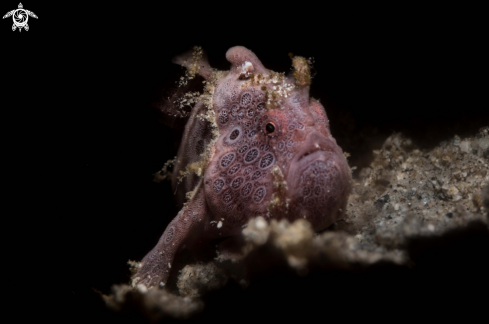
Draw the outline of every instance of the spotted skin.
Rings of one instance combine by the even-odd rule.
[[[324,229],[342,217],[351,188],[351,173],[343,153],[330,132],[329,121],[322,105],[316,100],[309,97],[310,72],[303,58],[293,59],[294,74],[287,76],[265,69],[254,53],[239,45],[228,50],[226,57],[231,64],[229,72],[219,74],[208,65],[205,56],[195,59],[195,54],[187,53],[175,59],[177,63],[194,70],[212,85],[207,97],[202,96],[193,108],[185,129],[172,180],[178,201],[185,205],[164,232],[158,243],[143,259],[138,270],[133,276],[133,282],[150,286],[163,286],[168,279],[172,263],[179,249],[196,243],[205,244],[216,238],[231,237],[239,234],[250,218],[260,215],[268,220],[285,218],[292,221],[298,218],[308,219],[316,231]],[[166,105],[161,111],[170,109]]]

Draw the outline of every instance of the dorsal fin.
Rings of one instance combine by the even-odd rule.
[[[178,64],[186,68],[185,73],[180,73],[162,86],[156,88],[152,99],[151,106],[157,110],[159,114],[158,118],[159,122],[173,128],[183,130],[188,120],[188,117],[195,104],[197,99],[203,91],[203,81],[209,79],[213,71],[208,62],[206,54],[201,47],[195,46],[193,49],[176,56],[172,60],[173,63]]]
[[[179,80],[183,73],[179,73],[164,83],[155,87],[152,96],[150,106],[157,110],[158,120],[160,123],[175,129],[183,130],[195,103],[188,101],[183,102],[187,93],[192,94],[203,92],[202,76],[197,76],[185,84],[180,86],[176,80]]]
[[[192,78],[197,74],[208,80],[210,77],[213,69],[209,65],[206,52],[199,46],[195,46],[193,49],[176,56],[172,60],[173,63],[181,65],[187,69],[187,77]]]

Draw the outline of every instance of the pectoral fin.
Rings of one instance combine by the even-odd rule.
[[[132,276],[133,286],[139,284],[143,284],[147,287],[158,286],[164,286],[168,279],[175,255],[181,247],[191,239],[198,237],[203,227],[203,223],[207,221],[209,213],[205,199],[204,192],[203,183],[201,182],[192,196],[189,201],[168,226],[164,232],[156,246],[144,257],[136,273]]]

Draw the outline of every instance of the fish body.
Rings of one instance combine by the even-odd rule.
[[[315,231],[324,229],[343,216],[351,186],[351,173],[342,150],[337,144],[330,131],[329,122],[323,106],[316,100],[309,97],[310,75],[310,63],[303,57],[292,57],[293,73],[289,76],[266,69],[253,52],[243,47],[237,46],[228,50],[226,57],[231,64],[230,71],[216,71],[210,67],[202,50],[197,48],[174,59],[175,62],[187,68],[187,80],[200,75],[205,81],[204,93],[184,96],[185,101],[179,100],[180,105],[188,100],[193,103],[173,171],[172,182],[178,201],[184,206],[173,221],[169,224],[155,248],[144,257],[133,277],[133,284],[141,283],[149,287],[166,283],[176,253],[183,246],[197,241],[203,244],[214,239],[238,235],[252,217],[263,216],[266,220],[307,218]],[[171,100],[160,109],[166,112],[179,108]],[[183,79],[182,86],[188,81]]]

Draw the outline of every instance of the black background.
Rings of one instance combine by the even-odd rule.
[[[268,69],[287,72],[290,68],[289,52],[314,59],[316,72],[310,95],[321,100],[329,116],[333,134],[344,149],[352,154],[349,162],[360,167],[369,164],[371,150],[379,147],[391,132],[402,131],[424,148],[456,135],[474,135],[479,128],[489,124],[487,100],[481,95],[487,84],[482,62],[485,38],[480,37],[482,25],[477,8],[439,7],[434,8],[406,3],[397,5],[347,4],[341,7],[325,4],[317,5],[301,1],[271,5],[237,2],[216,6],[206,3],[144,3],[91,5],[81,2],[56,6],[24,1],[24,8],[36,13],[40,19],[29,18],[30,31],[12,32],[10,18],[1,21],[3,158],[7,203],[14,206],[8,213],[4,249],[5,258],[25,265],[28,280],[20,280],[26,285],[33,280],[46,292],[62,286],[56,300],[69,303],[69,312],[100,316],[103,312],[93,289],[108,293],[112,284],[128,281],[127,259],[140,260],[152,247],[176,212],[169,183],[159,184],[152,183],[152,174],[159,170],[166,160],[175,156],[178,145],[174,132],[157,123],[155,113],[149,106],[153,90],[180,69],[170,62],[172,57],[198,44],[207,51],[212,66],[222,70],[230,68],[224,54],[231,46],[242,45],[254,51]],[[5,13],[18,5],[12,2],[0,6]],[[351,290],[354,286],[339,282]]]

